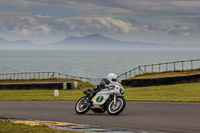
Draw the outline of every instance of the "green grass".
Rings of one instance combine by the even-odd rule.
[[[177,102],[200,102],[200,83],[189,83],[187,84],[166,85],[161,86],[141,87],[133,87],[135,88],[128,87],[124,87],[125,89],[125,99],[131,101],[156,101]],[[85,95],[82,93],[84,89],[88,89],[86,88],[81,88],[83,89],[75,90],[60,90],[60,96],[58,97],[54,97],[53,94],[53,90],[0,90],[0,101],[44,101],[48,100],[51,101],[56,100],[54,101],[61,100],[77,100],[81,97]]]
[[[85,94],[82,93],[83,89],[79,90],[59,90],[59,97],[54,97],[54,90],[0,90],[0,101],[49,101],[66,100],[77,100]]]
[[[72,131],[60,130],[52,129],[47,126],[42,125],[36,126],[31,126],[23,124],[16,124],[11,122],[7,120],[0,120],[0,133],[78,133],[80,132]]]
[[[126,100],[137,101],[156,101],[175,102],[200,102],[200,83],[189,83],[187,84],[166,85],[160,86],[142,87],[138,87],[134,88],[127,87],[125,90],[125,96]]]

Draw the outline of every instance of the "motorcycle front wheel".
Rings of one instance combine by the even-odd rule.
[[[83,98],[80,98],[77,102],[75,106],[75,110],[77,114],[84,114],[89,111],[90,107],[90,105],[87,101],[86,97],[81,97]]]
[[[114,99],[113,99],[108,103],[108,107],[107,110],[108,114],[113,115],[117,115],[121,113],[124,109],[126,105],[126,102],[124,98],[122,97],[117,97],[116,100],[116,104],[114,104]]]

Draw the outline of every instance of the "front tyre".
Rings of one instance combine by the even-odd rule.
[[[116,100],[116,104],[114,104],[114,99],[113,99],[108,103],[108,107],[107,110],[108,114],[113,115],[117,115],[121,113],[124,109],[126,105],[126,102],[124,98],[122,97],[117,97]]]
[[[88,111],[90,108],[90,103],[88,103],[86,97],[81,97],[83,98],[80,98],[77,102],[75,106],[75,110],[77,114],[85,114],[87,111],[88,113]]]

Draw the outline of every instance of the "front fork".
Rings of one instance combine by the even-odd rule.
[[[114,95],[114,105],[116,105],[116,97],[117,97],[115,93]]]
[[[91,102],[90,100],[87,96],[81,106],[82,107],[86,107],[88,103],[92,103]]]

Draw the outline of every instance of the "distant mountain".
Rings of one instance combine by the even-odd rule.
[[[33,48],[34,46],[34,44],[30,41],[26,40],[22,40],[8,41],[2,38],[0,38],[0,48],[3,49],[20,49]]]
[[[49,44],[50,45],[45,45],[46,47],[54,49],[59,49],[78,50],[117,50],[144,50],[148,49],[148,50],[167,49],[179,49],[179,46],[168,44],[164,44],[148,43],[136,42],[120,41],[109,38],[99,34],[92,34],[90,35],[89,35],[81,37],[71,36],[64,39],[55,43]]]
[[[60,41],[54,43],[48,44],[39,45],[35,45],[31,42],[27,40],[8,41],[2,38],[0,38],[0,49],[44,49],[63,50],[200,50],[200,47],[196,46],[180,46],[169,44],[146,43],[140,42],[132,42],[115,40],[105,36],[98,34],[93,34],[81,37],[71,36],[64,39]]]
[[[0,39],[0,44],[7,42],[6,41],[5,39],[1,38]]]
[[[103,36],[99,34],[93,34],[89,35],[82,37],[71,36],[64,39],[64,40],[57,42],[57,44],[66,44],[68,43],[73,44],[71,43],[76,44],[74,43],[79,44],[77,43],[81,44],[79,43],[84,44],[100,44],[104,43],[111,44],[115,43],[115,44],[120,42],[121,41],[114,40],[107,37]]]

